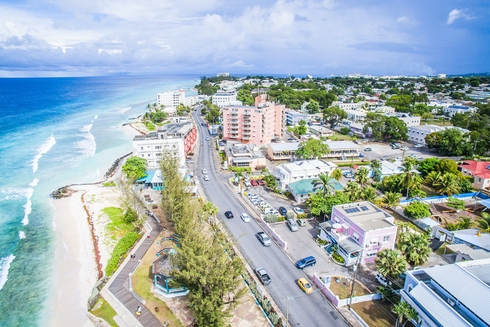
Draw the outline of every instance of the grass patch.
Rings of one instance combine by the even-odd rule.
[[[146,300],[146,306],[163,325],[167,321],[169,322],[169,326],[178,327],[184,327],[180,321],[172,312],[164,302],[156,297],[151,293],[152,279],[150,278],[152,261],[156,259],[155,252],[150,249],[145,256],[144,256],[140,265],[133,275],[132,280],[132,286],[135,292],[141,297]],[[154,309],[158,307],[158,312]]]
[[[112,187],[116,186],[116,183],[113,181],[108,181],[104,183],[103,182],[103,187]]]
[[[101,297],[100,297],[94,307],[90,312],[96,316],[101,318],[105,320],[110,326],[114,327],[118,327],[117,323],[113,319],[117,314],[115,310]]]
[[[366,302],[352,304],[351,308],[361,317],[368,326],[373,327],[390,327],[395,326],[396,322],[396,317],[391,311],[391,305],[384,303],[381,301],[370,301]]]
[[[134,225],[130,224],[124,222],[123,217],[124,217],[124,213],[122,209],[117,207],[107,207],[102,210],[104,214],[105,214],[109,217],[110,221],[107,225],[106,230],[107,236],[113,240],[117,240],[121,238],[130,232],[135,230]]]
[[[342,277],[332,277],[330,284],[330,290],[335,294],[341,299],[346,299],[350,297],[351,290],[352,284],[352,278],[348,283],[346,278]],[[371,294],[369,290],[356,281],[354,288],[353,296],[359,296]],[[338,283],[336,282],[337,278],[339,281]]]

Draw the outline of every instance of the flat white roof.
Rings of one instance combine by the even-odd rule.
[[[360,149],[360,146],[350,141],[325,141],[324,143],[328,145],[330,149],[330,150],[355,149]],[[274,152],[281,151],[295,151],[297,150],[300,143],[301,142],[291,142],[289,143],[270,143],[269,146]]]

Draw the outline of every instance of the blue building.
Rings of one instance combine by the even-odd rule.
[[[286,124],[292,126],[298,125],[301,120],[307,121],[308,116],[307,114],[298,112],[293,110],[290,110],[285,112],[286,118]]]

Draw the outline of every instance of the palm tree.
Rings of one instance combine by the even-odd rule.
[[[400,301],[400,302],[395,304],[393,307],[393,312],[397,314],[397,316],[396,327],[400,326],[405,326],[406,323],[411,319],[416,319],[418,315],[415,310],[415,309],[411,307],[409,303],[404,301]],[[402,325],[401,325],[404,319],[405,318],[408,320]]]
[[[407,270],[407,262],[405,258],[399,250],[385,249],[377,253],[377,257],[375,260],[375,265],[377,270],[384,276],[388,276],[395,277],[399,275]]]
[[[372,202],[376,199],[377,194],[376,193],[376,189],[370,186],[367,186],[362,193],[362,198],[367,201]]]
[[[331,177],[328,174],[324,173],[325,174],[320,174],[317,179],[316,179],[311,182],[314,186],[314,191],[318,191],[316,190],[321,189],[323,190],[323,195],[331,194],[331,193],[335,192],[335,189],[333,185],[330,181]]]
[[[429,242],[428,238],[426,234],[416,233],[410,232],[406,232],[405,235],[400,235],[398,246],[398,248],[405,256],[407,261],[413,266],[417,266],[422,264],[426,262],[430,256],[431,250],[429,246]]]
[[[361,198],[362,194],[362,190],[359,184],[355,182],[352,181],[348,183],[345,188],[344,191],[347,195],[349,199],[349,200],[354,202],[359,200]]]
[[[438,171],[432,171],[426,176],[425,181],[426,183],[432,186],[433,186],[435,182],[436,182],[441,178],[442,174]]]
[[[389,301],[392,302],[395,298],[397,295],[393,289],[391,287],[387,286],[378,286],[377,289],[377,293],[379,293],[382,297],[382,301],[385,302]]]
[[[397,192],[386,192],[384,197],[383,198],[383,203],[387,205],[390,209],[392,209],[398,205],[402,196],[402,194]]]
[[[412,161],[407,160],[403,162],[402,167],[403,167],[402,178],[400,181],[400,187],[405,188],[406,188],[406,194],[407,198],[409,197],[409,193],[411,189],[419,189],[421,185],[422,181],[422,179],[419,175],[414,169],[414,166]]]
[[[483,212],[482,213],[482,218],[478,219],[476,222],[478,223],[479,229],[480,232],[489,233],[490,233],[490,214]]]
[[[460,216],[457,220],[458,229],[468,229],[472,227],[474,223],[470,217]]]
[[[369,171],[366,167],[362,167],[358,169],[354,175],[355,181],[356,179],[357,183],[361,184],[361,186],[363,186],[368,182],[369,178]]]
[[[333,170],[331,174],[331,177],[337,180],[337,181],[341,181],[339,180],[341,179],[343,175],[342,174],[342,170],[341,170],[338,168],[337,168]]]
[[[458,194],[460,190],[459,179],[456,175],[448,172],[443,174],[440,178],[433,183],[433,185],[435,188],[437,193],[441,194],[445,194],[450,196],[454,194]]]
[[[375,159],[370,162],[370,166],[373,172],[373,177],[372,177],[374,181],[379,182],[381,179],[382,173],[382,169],[381,171],[382,165],[380,160]]]

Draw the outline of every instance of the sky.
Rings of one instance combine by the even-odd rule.
[[[414,75],[459,74],[490,72],[490,0],[252,0],[0,0],[0,77],[33,76],[70,76],[124,74],[214,74],[227,71],[233,74],[285,74],[323,76],[352,74],[381,75]]]

